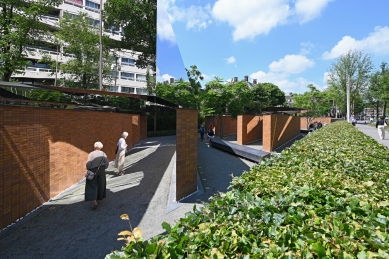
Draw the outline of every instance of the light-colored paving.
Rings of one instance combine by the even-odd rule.
[[[249,171],[254,163],[237,157],[231,154],[209,147],[206,141],[198,141],[198,156],[199,176],[204,192],[191,200],[181,204],[175,209],[168,212],[170,185],[174,169],[175,155],[175,136],[157,138],[151,138],[132,149],[125,163],[126,172],[125,176],[117,176],[112,167],[108,168],[107,181],[108,196],[101,204],[97,210],[91,211],[91,202],[84,202],[84,182],[79,183],[55,199],[47,203],[33,214],[28,221],[23,220],[13,226],[14,231],[8,233],[0,239],[0,258],[102,258],[113,249],[119,249],[123,243],[117,240],[117,233],[129,228],[127,221],[123,221],[118,217],[125,212],[130,216],[132,227],[141,227],[145,239],[163,233],[162,222],[173,223],[185,216],[187,212],[192,210],[194,205],[200,206],[212,196],[219,192],[226,192],[233,176],[239,176],[245,171]],[[389,133],[387,133],[388,139],[380,140],[376,128],[358,123],[356,127],[385,146],[389,146]]]
[[[201,195],[193,197],[191,201],[179,204],[176,209],[167,212],[167,207],[169,203],[170,184],[174,169],[175,157],[175,136],[168,137],[151,138],[134,147],[126,158],[125,167],[127,173],[123,176],[116,176],[114,168],[109,167],[107,171],[107,198],[102,201],[97,210],[91,211],[91,202],[84,202],[84,182],[82,181],[43,206],[28,217],[0,233],[0,258],[102,258],[113,249],[120,249],[123,241],[117,241],[117,234],[121,231],[129,228],[128,222],[119,218],[121,214],[126,213],[130,216],[132,226],[141,228],[145,239],[155,236],[164,232],[161,226],[163,222],[173,223],[185,216],[187,212],[192,210],[194,205],[201,206],[202,202],[206,201],[217,192],[226,192],[233,176],[241,175],[245,171],[249,171],[253,163],[209,147],[206,141],[198,143],[198,153],[199,177],[204,190]]]

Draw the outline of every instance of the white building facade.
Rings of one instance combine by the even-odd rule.
[[[66,62],[73,57],[62,50],[57,48],[53,43],[50,48],[49,44],[45,46],[29,46],[27,49],[27,57],[31,62],[25,69],[24,74],[15,74],[11,77],[20,82],[28,84],[39,84],[54,85],[57,79],[61,78],[60,73],[53,74],[53,69],[47,65],[37,62],[45,55],[50,55],[52,59],[60,63]],[[104,87],[108,87],[110,91],[119,92],[139,94],[146,94],[146,69],[136,68],[135,63],[140,52],[129,51],[124,51],[116,52],[117,58],[115,63],[112,67],[113,73],[117,75],[116,80],[109,83],[103,82]],[[77,16],[81,11],[85,13],[93,20],[95,25],[99,26],[100,6],[100,0],[65,0],[64,3],[57,7],[54,11],[49,14],[42,16],[42,21],[49,26],[55,28],[60,18],[65,14]],[[121,41],[121,31],[110,30],[106,30],[104,34],[115,40]]]

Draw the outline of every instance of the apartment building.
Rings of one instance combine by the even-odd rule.
[[[61,77],[60,73],[53,74],[53,70],[46,64],[37,62],[45,55],[50,55],[52,59],[56,60],[58,63],[65,62],[72,58],[72,54],[66,53],[66,49],[62,48],[60,49],[54,44],[48,42],[38,46],[27,46],[28,54],[27,58],[31,62],[25,69],[25,74],[15,74],[11,77],[20,82],[28,84],[38,84],[55,85],[57,80]],[[104,86],[108,87],[110,91],[139,94],[146,94],[146,69],[139,69],[134,65],[140,52],[126,51],[117,52],[116,62],[112,67],[112,71],[116,78],[113,82],[103,82]],[[67,14],[71,16],[76,16],[81,11],[87,14],[93,21],[96,26],[99,26],[100,4],[100,0],[65,0],[63,3],[50,13],[41,17],[43,22],[49,26],[54,30],[59,20],[63,15]],[[110,29],[103,32],[106,35],[115,40],[121,41],[122,32],[120,30]]]

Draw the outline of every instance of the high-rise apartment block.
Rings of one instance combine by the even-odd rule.
[[[53,73],[53,69],[46,64],[38,62],[44,55],[50,55],[52,59],[57,61],[58,63],[65,62],[72,58],[72,54],[68,53],[63,47],[59,48],[53,43],[47,42],[47,44],[32,46],[28,46],[27,51],[28,54],[26,58],[30,61],[29,65],[25,68],[25,74],[13,74],[12,78],[20,82],[30,84],[37,84],[54,85],[56,79],[61,78],[60,73]],[[109,83],[104,81],[103,85],[112,91],[119,92],[139,94],[145,94],[146,82],[146,69],[137,68],[135,65],[137,58],[140,53],[129,50],[124,50],[116,52],[117,56],[112,69],[112,73],[117,75],[115,80]],[[52,12],[41,17],[43,23],[55,29],[58,25],[59,19],[66,14],[71,16],[75,16],[82,12],[86,13],[93,21],[94,25],[99,26],[100,22],[100,0],[65,0],[62,4],[55,8]],[[122,31],[113,29],[107,30],[105,29],[103,33],[113,39],[120,41],[122,36]]]

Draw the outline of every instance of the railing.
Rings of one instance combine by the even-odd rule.
[[[51,15],[41,15],[41,18],[46,19],[52,20],[53,21],[57,21],[58,22],[59,21],[59,17]]]
[[[121,79],[124,80],[129,80],[134,81],[134,78],[129,77],[125,77],[121,76]]]
[[[52,72],[52,69],[43,68],[33,67],[27,67],[26,66],[25,71],[41,72],[45,72],[47,73]]]
[[[98,9],[86,6],[85,5],[85,9],[92,12],[99,13],[100,13],[100,10]]]
[[[133,63],[121,62],[121,65],[128,66],[135,66],[135,64]]]

